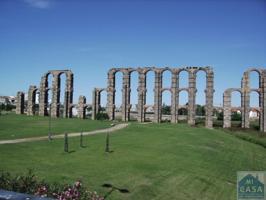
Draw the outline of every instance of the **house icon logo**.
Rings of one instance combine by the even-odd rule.
[[[238,173],[237,190],[237,199],[240,200],[266,200],[266,196],[265,192],[266,192],[265,188],[266,184],[266,178],[265,177],[266,173],[264,172],[240,172]]]

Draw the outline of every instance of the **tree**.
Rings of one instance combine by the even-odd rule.
[[[162,109],[162,114],[166,115],[170,115],[171,113],[171,107],[167,105],[164,103],[163,102]]]
[[[197,105],[196,106],[196,115],[199,116],[205,116],[205,106]]]
[[[182,108],[178,109],[178,115],[187,115],[188,113],[187,108]]]

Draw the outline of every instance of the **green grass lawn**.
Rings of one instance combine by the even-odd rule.
[[[141,124],[133,123],[125,129],[112,133],[110,139],[112,154],[104,153],[105,145],[105,134],[88,136],[84,137],[85,148],[79,148],[79,138],[70,138],[70,153],[63,153],[63,139],[30,143],[0,145],[0,153],[1,157],[0,170],[10,171],[14,174],[25,172],[29,169],[34,169],[38,176],[52,182],[70,183],[78,179],[82,180],[86,186],[103,194],[108,191],[100,186],[106,182],[129,190],[130,194],[121,194],[114,192],[109,199],[130,199],[143,200],[152,199],[165,200],[170,199],[191,200],[195,199],[206,200],[236,200],[236,172],[242,170],[266,170],[266,149],[259,145],[241,139],[218,129],[210,130],[202,127],[192,128],[185,124]]]
[[[49,129],[49,117],[30,116],[22,115],[17,115],[11,113],[4,115],[0,115],[0,140],[7,139],[12,139],[32,137],[39,136],[44,136],[48,135]],[[58,134],[66,132],[71,133],[69,132],[89,131],[99,129],[106,128],[110,126],[110,122],[106,121],[96,121],[85,119],[84,120],[75,118],[71,119],[67,119],[61,118],[56,119],[52,118],[51,121],[51,128],[52,134]]]

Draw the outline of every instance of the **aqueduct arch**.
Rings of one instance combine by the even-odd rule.
[[[28,110],[27,114],[30,115],[34,115],[35,111],[34,108],[36,97],[36,91],[39,90],[39,115],[42,116],[47,116],[48,114],[48,109],[49,105],[48,98],[48,91],[50,90],[52,91],[51,112],[51,116],[54,117],[59,117],[60,115],[60,92],[61,80],[60,76],[64,74],[66,75],[66,79],[64,95],[64,106],[63,117],[72,117],[73,92],[73,73],[69,70],[50,70],[42,76],[40,86],[38,89],[36,86],[30,86],[28,94]],[[52,87],[49,88],[48,81],[48,75],[52,75],[53,80],[52,81]]]
[[[255,68],[251,68],[246,71],[245,71],[241,80],[241,88],[230,88],[226,90],[225,91],[223,95],[223,101],[224,117],[223,128],[227,128],[231,127],[231,92],[233,91],[237,91],[241,93],[241,104],[242,120],[241,124],[242,128],[249,128],[250,124],[249,117],[249,113],[251,109],[250,104],[250,93],[253,92],[257,92],[259,95],[259,103],[260,123],[259,121],[260,127],[260,131],[266,132],[266,111],[265,113],[266,105],[266,71],[265,69]],[[254,71],[258,73],[259,75],[259,88],[250,88],[250,73]]]
[[[115,75],[118,71],[123,73],[122,96],[122,121],[130,121],[130,111],[131,107],[130,100],[131,91],[130,87],[131,75],[132,71],[137,71],[139,76],[138,81],[138,101],[137,110],[138,114],[137,118],[139,122],[145,122],[146,98],[147,86],[146,79],[146,75],[149,71],[153,71],[155,73],[154,88],[154,117],[153,121],[157,123],[161,123],[162,115],[161,111],[162,105],[162,92],[168,89],[171,93],[171,123],[178,123],[178,106],[179,92],[187,89],[189,98],[188,107],[188,123],[192,125],[195,124],[195,99],[197,90],[196,89],[196,73],[201,70],[206,72],[206,88],[205,92],[206,98],[206,127],[212,128],[213,122],[213,95],[214,91],[213,86],[213,70],[209,67],[197,67],[175,68],[171,68],[167,67],[163,68],[149,67],[140,67],[138,68],[113,68],[108,71],[107,99],[107,112],[110,120],[114,120],[115,116]],[[187,71],[189,75],[189,86],[186,88],[179,88],[179,73],[183,71]],[[93,119],[95,119],[96,114],[100,111],[98,110],[99,100],[99,89],[95,88],[93,92]],[[170,88],[162,88],[162,76],[164,71],[169,70],[172,75]]]

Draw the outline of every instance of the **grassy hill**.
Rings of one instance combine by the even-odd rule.
[[[112,193],[109,199],[135,199],[139,200],[154,199],[171,199],[189,200],[194,199],[227,200],[236,199],[236,172],[243,170],[266,170],[266,149],[259,145],[244,140],[227,133],[222,130],[211,130],[199,127],[194,129],[185,124],[141,124],[133,123],[125,129],[112,133],[110,139],[112,153],[104,153],[105,143],[105,134],[84,137],[85,148],[79,148],[79,138],[70,138],[70,153],[63,153],[63,140],[43,141],[39,142],[4,145],[0,145],[0,153],[1,157],[0,170],[9,171],[13,173],[21,173],[32,168],[38,176],[52,182],[71,182],[80,179],[90,188],[105,194],[108,190],[100,186],[105,183],[110,183],[118,187],[129,189],[129,194]]]
[[[30,116],[22,115],[17,115],[10,113],[5,115],[0,115],[0,140],[9,139],[25,138],[29,137],[44,136],[48,135],[49,129],[49,117]],[[77,118],[73,118],[69,119],[65,118],[51,118],[51,130],[52,134],[58,134],[66,132],[70,132],[89,131],[99,129],[106,128],[110,126],[110,122],[106,121],[95,121],[86,119],[82,120]]]

